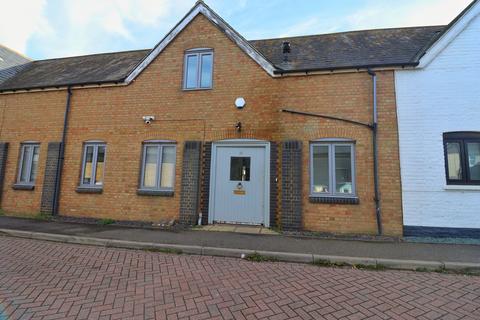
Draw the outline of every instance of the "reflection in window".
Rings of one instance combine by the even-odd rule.
[[[474,142],[470,143],[467,143],[468,158],[469,172],[470,179],[473,180],[480,181],[480,142]]]
[[[335,169],[336,191],[337,193],[341,193],[352,194],[352,168],[351,147],[347,145],[348,146],[335,145]]]
[[[35,182],[37,173],[39,156],[39,144],[33,144],[30,143],[26,144],[22,144],[21,147],[20,154],[19,173],[17,182],[20,184],[26,184],[33,185]]]
[[[212,87],[213,69],[213,51],[208,49],[204,50],[193,50],[188,52],[185,56],[184,89],[208,89]]]
[[[81,185],[89,187],[99,187],[103,186],[103,182],[105,162],[105,158],[106,148],[105,144],[97,143],[87,143],[84,147],[84,155],[82,167],[82,172]]]
[[[176,150],[176,146],[170,144],[146,143],[144,146],[143,157],[141,189],[158,190],[171,190],[174,188],[175,172]]]
[[[250,168],[251,158],[249,157],[231,157],[230,172],[230,181],[250,181]]]
[[[480,185],[480,132],[452,132],[450,133],[444,133],[443,137],[444,139],[446,176],[447,184],[458,185]]]
[[[351,196],[355,194],[353,174],[354,170],[354,147],[352,143],[335,142],[329,143],[320,142],[311,144],[311,193],[314,194],[328,196]]]
[[[455,142],[451,142],[453,143],[447,143],[447,145],[448,171],[449,179],[452,180],[462,180],[462,174],[461,155],[461,151],[460,144]]]
[[[329,186],[329,145],[322,145],[320,146],[313,146],[313,164],[312,162],[313,170],[313,193],[328,193],[330,189]]]

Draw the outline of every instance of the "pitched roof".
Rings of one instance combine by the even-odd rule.
[[[28,89],[66,86],[71,85],[91,84],[114,83],[122,82],[136,66],[151,50],[138,50],[131,51],[97,54],[82,56],[34,61],[29,63],[14,77],[0,84],[0,91]]]
[[[480,0],[473,0],[469,5],[446,26],[441,32],[437,33],[415,57],[415,59],[419,62],[418,67],[422,68],[429,64],[443,49],[465,29],[470,22],[480,14]]]
[[[6,91],[78,85],[110,83],[129,83],[160,54],[167,45],[198,15],[202,14],[223,32],[270,75],[301,71],[371,68],[378,67],[414,66],[418,64],[416,57],[444,27],[440,26],[369,30],[285,38],[247,41],[206,5],[202,1],[198,1],[182,20],[151,50],[143,50],[34,61],[25,64],[17,74],[8,80],[0,83],[0,92]],[[283,62],[282,41],[290,41],[291,51],[287,62]]]
[[[432,26],[428,27],[419,27],[384,29],[368,30],[286,38],[249,41],[279,69],[277,73],[320,70],[351,69],[371,67],[406,66],[411,66],[416,64],[415,56],[435,35],[443,30],[444,26]],[[281,49],[284,41],[290,42],[291,50],[286,63],[284,57]]]
[[[14,75],[18,71],[20,66],[31,61],[31,60],[24,56],[0,44],[0,83],[1,83]]]

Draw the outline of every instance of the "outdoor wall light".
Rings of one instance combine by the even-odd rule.
[[[235,105],[237,108],[238,109],[243,109],[245,107],[246,103],[245,99],[242,97],[238,97],[235,101]]]

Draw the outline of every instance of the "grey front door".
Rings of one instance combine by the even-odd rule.
[[[213,220],[217,222],[230,223],[255,224],[265,224],[265,189],[266,177],[265,172],[266,148],[262,146],[254,147],[222,146],[218,146],[216,151],[215,168],[215,185],[214,189]]]

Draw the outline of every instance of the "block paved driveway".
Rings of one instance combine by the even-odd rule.
[[[3,319],[270,319],[476,319],[480,319],[480,277],[399,271],[367,271],[348,268],[339,269],[287,263],[257,263],[231,258],[179,255],[56,243],[6,237],[0,237],[0,305],[3,310]]]

